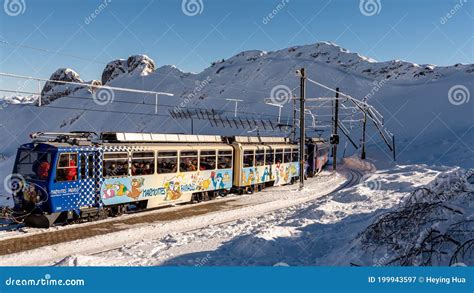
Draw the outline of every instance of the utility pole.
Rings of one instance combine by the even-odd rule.
[[[305,156],[305,84],[306,80],[305,69],[301,68],[297,73],[299,74],[300,78],[300,143],[300,152],[299,157],[300,155],[299,174],[299,181],[300,179],[299,189],[303,191],[304,185],[304,178]]]
[[[293,141],[296,141],[296,98],[297,97],[293,96],[293,124],[292,122],[293,128]]]
[[[38,105],[40,108],[42,105],[41,90],[41,81],[38,81],[38,90],[39,94]]]
[[[338,128],[338,118],[339,98],[339,88],[336,88],[336,93],[334,107],[334,118],[333,116],[334,121],[334,125],[333,134],[331,140],[332,145],[333,143],[333,171],[336,171],[337,163],[336,164],[337,158],[337,145],[339,142],[339,138],[337,134]]]
[[[396,157],[395,144],[395,137],[392,133],[392,144],[393,156],[393,160],[396,161]]]
[[[365,148],[366,138],[366,114],[364,111],[363,121],[363,125],[362,140],[362,144],[361,159],[366,159],[366,152]]]

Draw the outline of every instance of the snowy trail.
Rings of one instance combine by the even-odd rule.
[[[230,210],[213,212],[197,216],[169,222],[160,222],[144,225],[138,225],[127,227],[122,231],[44,247],[19,253],[7,255],[0,257],[0,265],[41,265],[53,263],[73,254],[87,255],[114,249],[133,242],[165,237],[171,233],[180,233],[230,222],[264,214],[280,209],[286,208],[319,198],[344,187],[351,183],[356,184],[360,175],[347,171],[343,171],[339,173],[333,174],[326,172],[317,177],[306,181],[306,189],[302,192],[297,192],[297,185],[265,189],[264,191],[256,194],[232,198],[235,208]],[[18,235],[14,235],[13,237],[25,237]],[[35,231],[39,234],[45,231]],[[184,207],[176,207],[177,210]]]

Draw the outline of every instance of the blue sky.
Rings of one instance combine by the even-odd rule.
[[[4,44],[0,44],[0,71],[46,78],[59,67],[70,67],[77,71],[84,80],[99,79],[106,62],[119,58],[125,58],[134,54],[148,54],[158,65],[173,64],[185,71],[199,72],[215,60],[229,57],[243,50],[257,49],[269,51],[296,45],[309,44],[321,41],[332,41],[349,50],[382,61],[394,59],[401,59],[418,63],[429,63],[443,65],[474,62],[474,0],[361,0],[374,2],[377,8],[375,15],[367,16],[361,12],[360,0],[244,0],[234,1],[212,0],[193,0],[198,4],[200,13],[194,16],[188,16],[183,12],[181,0],[138,0],[132,1],[112,0],[98,9],[105,1],[68,0],[2,0],[19,2],[22,10],[17,16],[8,15],[5,7],[0,13],[0,40],[79,56],[90,60],[82,60],[68,56],[56,55]],[[1,85],[9,84],[1,77]],[[451,18],[442,21],[448,13]],[[263,19],[273,13],[273,18]],[[367,15],[371,11],[363,10]],[[92,20],[90,14],[96,14]]]

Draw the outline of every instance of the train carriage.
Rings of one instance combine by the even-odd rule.
[[[136,143],[128,148],[128,152],[117,151],[113,152],[104,151],[104,179],[101,185],[101,198],[105,205],[114,205],[146,200],[146,208],[152,208],[173,203],[181,203],[193,200],[198,201],[212,198],[219,194],[226,194],[232,186],[232,147],[223,143],[219,136],[175,135],[153,134],[147,135],[127,133],[112,133],[103,135],[106,141],[114,143]],[[128,166],[126,174],[114,174],[114,172],[121,163]],[[137,146],[136,142],[142,144]]]
[[[234,149],[234,174],[233,185],[237,190],[242,191],[252,192],[255,188],[260,189],[266,185],[278,186],[291,183],[295,181],[299,174],[298,153],[299,155],[297,146],[289,142],[287,138],[269,137],[237,137],[232,138],[231,142]]]
[[[321,139],[317,138],[311,138],[307,140],[305,147],[305,160],[307,163],[307,168],[306,173],[308,177],[312,177],[316,174],[319,173],[326,164],[328,160],[329,144],[325,141]]]

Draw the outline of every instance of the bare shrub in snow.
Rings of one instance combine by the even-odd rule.
[[[377,259],[382,255],[390,257],[384,257],[384,265],[418,266],[474,264],[474,170],[458,170],[441,174],[431,183],[415,190],[408,196],[400,207],[383,215],[365,230],[360,236],[363,249]]]

